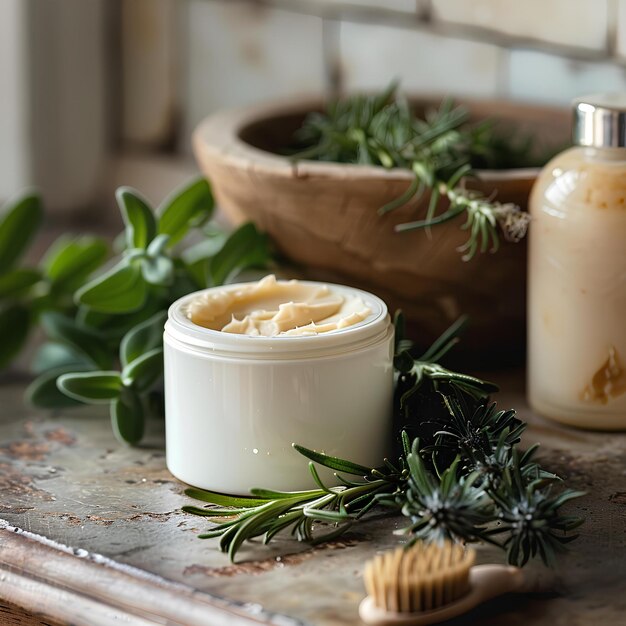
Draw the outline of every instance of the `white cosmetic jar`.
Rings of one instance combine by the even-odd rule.
[[[372,467],[380,466],[390,450],[393,391],[393,329],[385,303],[373,294],[345,286],[328,284],[329,289],[341,295],[360,297],[372,313],[362,322],[342,329],[316,335],[270,337],[242,335],[213,330],[194,324],[185,314],[187,303],[210,290],[188,294],[170,307],[164,335],[166,418],[166,458],[169,471],[185,483],[208,490],[243,495],[255,487],[283,490],[301,490],[315,487],[305,458],[292,448],[293,443]],[[240,289],[242,283],[213,289]],[[332,485],[337,482],[328,471],[325,476]],[[301,281],[315,287],[319,283]]]

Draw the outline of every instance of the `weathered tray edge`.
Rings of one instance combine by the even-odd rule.
[[[82,626],[105,626],[116,620],[129,626],[146,626],[150,624],[174,624],[182,626],[205,626],[209,624],[226,624],[234,626],[262,623],[284,626],[297,626],[303,623],[286,616],[266,612],[256,605],[239,604],[198,591],[184,585],[167,580],[134,567],[119,563],[101,555],[68,547],[31,532],[15,527],[0,518],[0,598],[31,611],[36,614]]]

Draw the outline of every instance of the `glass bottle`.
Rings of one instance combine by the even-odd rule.
[[[528,393],[530,406],[541,415],[570,425],[589,429],[626,430],[626,94],[607,94],[583,98],[574,102],[574,146],[553,158],[542,171],[532,191],[530,202],[531,222],[529,247],[528,336]]]

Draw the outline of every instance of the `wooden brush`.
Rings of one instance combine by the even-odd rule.
[[[475,559],[475,551],[447,541],[440,544],[430,544],[418,542],[408,549],[400,548],[377,556],[366,564],[364,578],[368,596],[360,603],[359,612],[363,622],[380,626],[402,624],[420,626],[445,621],[468,611],[477,605],[493,597],[518,589],[524,581],[519,568],[496,565],[473,566]]]

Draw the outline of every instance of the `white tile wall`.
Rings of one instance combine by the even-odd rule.
[[[626,0],[616,0],[616,24],[614,24],[616,35],[616,51],[619,56],[626,58]]]
[[[485,97],[503,96],[526,101],[567,104],[572,98],[588,92],[626,89],[626,0],[266,0],[263,7],[253,1],[188,0],[188,87],[186,91],[186,124],[181,136],[187,138],[193,126],[211,110],[274,97],[325,90],[327,77],[339,67],[339,83],[344,91],[381,89],[397,77],[405,91]],[[424,20],[424,8],[430,6],[432,21]],[[618,58],[611,59],[613,34]]]
[[[394,78],[401,78],[403,90],[440,94],[446,93],[487,97],[495,95],[497,91],[500,50],[495,46],[467,40],[446,38],[420,30],[388,26],[343,22],[340,31],[340,52],[346,90],[373,90],[383,88]]]
[[[423,0],[308,0],[306,3],[311,6],[346,8],[346,7],[373,8],[400,12],[415,13],[419,4]]]
[[[605,49],[607,45],[608,0],[433,0],[433,15],[442,20],[486,28],[509,35],[540,40],[556,44],[599,50]]]
[[[626,91],[626,68],[618,64],[606,62],[591,62],[575,61],[564,57],[533,51],[511,51],[508,78],[508,92],[511,99],[560,104],[568,104],[573,98],[597,92],[618,91]]]
[[[183,139],[187,143],[192,129],[206,115],[220,108],[235,106],[297,94],[319,93],[325,89],[325,78],[322,21],[319,17],[239,2],[218,2],[203,0],[192,0],[188,3],[187,22],[187,70],[188,74]]]

